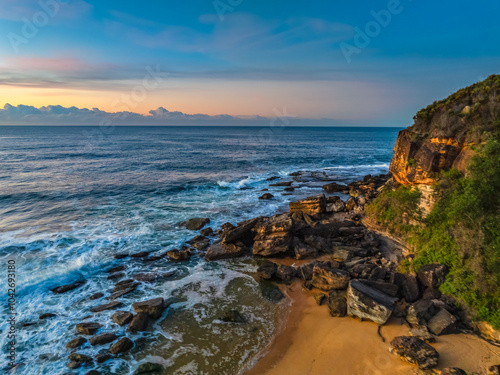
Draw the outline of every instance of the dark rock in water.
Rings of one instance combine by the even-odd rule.
[[[58,315],[51,313],[44,313],[39,316],[39,320],[44,320],[50,318],[55,317]]]
[[[295,202],[290,202],[289,206],[290,208],[290,212],[295,212],[300,211],[312,215],[317,214],[321,214],[326,212],[326,204],[325,195],[321,193],[321,195],[309,197],[303,200]]]
[[[76,325],[76,331],[80,333],[86,335],[94,335],[102,326],[101,324],[92,322],[87,322],[89,323],[81,323]]]
[[[261,282],[260,285],[261,293],[263,297],[271,302],[276,303],[277,303],[282,300],[282,299],[286,297],[284,295],[279,288],[279,287],[274,284],[270,282]]]
[[[145,251],[141,251],[143,252],[134,253],[130,255],[131,257],[136,258],[143,258],[149,256],[149,252]]]
[[[293,181],[283,181],[285,182],[280,182],[272,184],[268,185],[270,186],[277,187],[284,187],[289,186],[293,184]]]
[[[124,337],[114,344],[109,348],[109,352],[112,354],[118,354],[126,352],[133,348],[134,344],[133,343],[129,338],[125,337]]]
[[[422,299],[429,300],[441,299],[442,293],[437,288],[426,288],[422,296]]]
[[[79,337],[73,340],[72,340],[66,344],[66,348],[69,349],[74,349],[81,346],[87,342],[87,339],[86,339],[82,337]]]
[[[206,228],[205,228],[200,231],[200,234],[204,236],[213,236],[215,234],[212,228],[210,227]]]
[[[88,372],[84,375],[100,375],[102,374],[98,371],[96,370],[92,370]]]
[[[488,375],[500,375],[500,365],[493,365],[488,368]]]
[[[438,288],[445,281],[446,275],[448,271],[446,266],[441,264],[429,264],[429,265],[422,266],[418,272],[418,278],[421,284],[426,287],[434,288]]]
[[[106,333],[91,337],[89,340],[90,344],[93,346],[106,344],[116,340],[118,337],[116,334],[112,333]]]
[[[118,301],[114,301],[112,302],[94,307],[89,310],[94,313],[101,312],[106,310],[110,310],[115,309],[123,305],[123,303]]]
[[[61,286],[51,289],[52,292],[58,294],[66,293],[67,292],[77,288],[85,284],[85,282],[83,281],[78,281],[71,284]]]
[[[290,283],[296,276],[296,270],[294,267],[285,265],[278,265],[276,273],[276,277],[286,283]]]
[[[111,317],[112,321],[119,325],[120,326],[122,326],[128,323],[132,320],[133,316],[133,314],[127,311],[116,311]]]
[[[80,367],[81,367],[82,363],[77,362],[73,361],[70,361],[67,365],[68,368],[72,369],[76,369]]]
[[[103,349],[99,351],[100,352],[96,355],[95,359],[97,363],[103,363],[112,358],[112,357],[108,350],[107,349]]]
[[[129,254],[127,253],[118,253],[113,255],[113,257],[116,259],[123,259],[129,256]]]
[[[125,277],[125,273],[123,272],[119,272],[112,274],[106,278],[109,280],[117,280],[122,278]]]
[[[403,295],[406,301],[411,303],[417,301],[420,297],[420,292],[418,280],[416,275],[406,275],[405,282],[404,280],[403,287]]]
[[[408,309],[407,317],[406,318],[409,323],[413,325],[425,325],[438,311],[438,309],[431,300],[419,300],[411,305]]]
[[[391,347],[390,351],[410,363],[418,365],[419,368],[425,370],[433,368],[437,366],[439,357],[439,353],[434,348],[417,337],[407,336],[398,336],[391,341]]]
[[[116,283],[115,286],[115,290],[121,290],[116,288],[118,287],[125,286],[123,287],[127,288],[129,284],[133,283],[134,281],[134,280],[130,278],[128,279],[122,280]]]
[[[134,375],[143,375],[152,374],[163,373],[164,369],[164,368],[161,364],[148,362],[140,365],[134,373]]]
[[[148,273],[140,273],[133,276],[133,279],[137,281],[145,282],[149,282],[150,283],[155,281],[158,277],[159,276],[155,273],[150,272]]]
[[[349,272],[342,270],[337,269],[333,269],[320,265],[316,265],[313,270],[313,276],[312,274],[311,284],[316,287],[323,290],[328,291],[334,289],[346,289],[349,283],[350,279]]]
[[[456,317],[449,312],[445,309],[441,307],[440,311],[429,320],[427,325],[429,329],[432,333],[436,335],[449,334],[455,332],[457,327],[456,328],[457,321]]]
[[[274,195],[273,195],[269,193],[266,193],[262,195],[258,198],[261,200],[268,200],[274,198]]]
[[[463,370],[459,368],[454,367],[452,368],[446,368],[442,370],[441,371],[440,375],[467,375],[467,373]],[[499,375],[500,375],[500,373],[498,374]]]
[[[126,267],[122,265],[120,266],[114,267],[106,271],[108,273],[113,273],[123,271],[127,268]]]
[[[209,247],[205,255],[205,260],[210,261],[235,258],[243,256],[248,250],[241,242],[235,244],[231,243],[216,243]]]
[[[103,297],[104,295],[103,293],[99,292],[98,292],[94,294],[89,297],[90,300],[95,300]]]
[[[223,322],[240,323],[245,323],[248,321],[247,320],[239,311],[235,310],[231,310],[227,312],[226,312],[222,318],[220,320],[225,321]]]
[[[329,193],[340,192],[347,190],[348,190],[348,187],[345,185],[339,184],[334,182],[322,186],[323,189]]]
[[[75,362],[81,364],[85,363],[89,363],[93,362],[92,358],[86,355],[78,353],[73,353],[68,356],[68,357],[71,362]]]
[[[180,250],[174,249],[167,252],[166,255],[170,260],[175,261],[182,261],[189,260],[191,256],[191,252],[188,250]]]
[[[202,251],[206,249],[210,245],[210,241],[207,239],[205,239],[205,240],[193,243],[193,245],[192,246],[198,250]]]
[[[296,238],[295,238],[293,242],[293,246],[296,259],[300,259],[313,258],[317,257],[318,253],[317,249],[307,244],[303,243],[300,239]]]
[[[165,302],[163,298],[155,298],[147,301],[137,302],[133,304],[133,308],[136,313],[144,313],[148,314],[151,318],[155,319],[159,318],[165,309],[167,308],[169,304]]]
[[[136,285],[132,286],[132,287],[120,290],[113,293],[109,296],[108,297],[109,300],[114,300],[125,295],[130,293],[136,290]]]
[[[318,294],[314,294],[314,298],[317,304],[318,305],[322,305],[327,296],[323,293],[316,293]]]
[[[385,324],[391,315],[395,307],[396,298],[391,297],[382,292],[363,283],[357,280],[352,280],[349,285],[347,296],[348,315],[352,316],[356,316],[360,318],[365,318],[379,324]]]
[[[150,319],[148,314],[144,313],[138,313],[137,315],[133,316],[133,317],[127,329],[127,332],[134,333],[146,331],[148,326],[149,319]]]
[[[273,181],[280,178],[279,176],[273,176],[269,178],[267,178],[267,181]]]
[[[190,230],[201,230],[206,224],[210,223],[210,219],[208,218],[193,218],[181,223],[181,226],[183,226]]]
[[[328,300],[328,306],[331,317],[345,317],[347,314],[347,306],[346,295],[345,291],[334,290],[329,293]]]
[[[293,191],[296,189],[293,187],[286,187],[282,190],[289,192]]]
[[[277,268],[279,267],[275,263],[267,261],[268,262],[263,263],[257,270],[258,275],[263,279],[272,279],[276,274]]]

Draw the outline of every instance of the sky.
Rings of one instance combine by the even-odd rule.
[[[500,72],[500,3],[496,0],[383,0],[310,0],[306,1],[258,0],[151,0],[145,1],[103,0],[1,0],[0,5],[0,124],[98,124],[103,121],[134,124],[258,124],[286,116],[301,125],[325,125],[408,126],[419,109],[464,87]]]

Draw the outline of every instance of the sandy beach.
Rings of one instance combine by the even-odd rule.
[[[313,292],[303,290],[301,284],[297,282],[284,288],[288,296],[293,301],[289,318],[283,330],[270,345],[267,352],[246,375],[318,375],[333,374],[340,375],[425,374],[415,366],[405,362],[389,352],[390,342],[395,336],[408,335],[408,328],[400,323],[400,319],[392,318],[380,331],[386,342],[377,334],[378,324],[349,317],[341,318],[331,318],[327,306],[318,307],[313,296]],[[469,374],[486,374],[488,366],[499,363],[500,357],[500,348],[490,344],[486,341],[473,335],[456,334],[437,337],[434,346],[440,354],[438,370],[448,367],[460,367]]]

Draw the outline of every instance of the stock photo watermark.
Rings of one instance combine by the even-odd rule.
[[[49,24],[51,19],[55,18],[59,13],[62,7],[67,4],[72,0],[40,0],[37,4],[39,9],[32,14],[31,17],[21,17],[22,25],[19,32],[8,32],[7,37],[13,50],[17,55],[20,51],[20,47],[29,43],[32,39],[36,37],[41,29],[45,27]]]
[[[16,327],[17,314],[16,307],[16,265],[15,260],[11,259],[6,263],[7,271],[7,318],[8,328],[6,332],[7,338],[7,356],[8,366],[12,369],[16,367]]]
[[[371,44],[372,41],[381,34],[383,30],[389,26],[392,21],[394,16],[398,15],[403,12],[404,8],[400,0],[389,0],[387,3],[385,8],[378,11],[374,10],[370,11],[371,20],[367,22],[363,28],[357,27],[359,26],[354,27],[355,36],[350,43],[346,42],[341,42],[340,47],[345,58],[348,63],[351,63],[354,55],[358,55]],[[413,0],[406,0],[410,2]]]
[[[214,0],[212,4],[216,12],[219,17],[220,21],[224,21],[224,16],[229,13],[233,13],[236,9],[236,7],[237,7],[243,3],[243,0]]]

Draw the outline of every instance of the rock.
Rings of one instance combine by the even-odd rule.
[[[213,236],[214,234],[214,232],[212,228],[210,227],[206,228],[205,228],[200,231],[200,234],[204,236]]]
[[[67,365],[68,368],[72,369],[76,369],[80,367],[81,367],[82,364],[78,362],[70,361]],[[64,375],[66,375],[65,373]]]
[[[260,285],[261,293],[263,297],[271,302],[276,303],[277,303],[282,300],[282,299],[286,297],[284,295],[281,291],[278,286],[273,283],[269,282],[261,282]]]
[[[395,303],[396,299],[385,294],[380,291],[365,284],[359,280],[352,280],[349,285],[347,296],[347,303],[348,315],[371,320],[378,324],[385,324],[391,315],[395,307]]]
[[[39,316],[39,320],[43,320],[48,319],[54,317],[58,316],[57,315],[52,313],[45,313],[40,315]]]
[[[313,276],[312,274],[311,284],[317,288],[327,291],[334,289],[346,289],[349,283],[350,277],[349,273],[347,271],[329,268],[324,266],[316,265],[313,270]]]
[[[125,337],[124,337],[118,341],[109,348],[109,352],[114,355],[126,352],[133,348],[134,344],[133,343],[129,338]]]
[[[133,276],[133,279],[137,281],[145,282],[149,282],[149,283],[153,282],[159,278],[159,275],[155,273],[150,272],[148,273],[140,273]]]
[[[339,184],[334,182],[327,184],[322,186],[323,189],[329,193],[341,192],[349,189],[348,188],[346,185]]]
[[[268,261],[268,262],[263,263],[257,270],[258,275],[263,279],[272,279],[276,274],[277,268],[278,268],[277,264]]]
[[[274,195],[273,195],[269,193],[265,193],[258,198],[261,200],[268,200],[274,198]]]
[[[325,194],[320,195],[306,198],[306,199],[295,202],[290,202],[289,206],[290,208],[290,212],[295,212],[300,211],[312,215],[317,214],[321,214],[326,212],[326,205]]]
[[[345,211],[346,207],[345,203],[338,197],[334,197],[339,199],[331,203],[327,202],[326,207],[326,211],[329,212],[341,212]]]
[[[406,301],[411,303],[417,301],[420,297],[420,292],[418,280],[416,275],[406,275],[405,282],[404,280],[403,287],[403,295]]]
[[[309,235],[311,236],[306,236],[304,240],[306,244],[316,249],[321,252],[328,253],[332,252],[332,247],[330,242],[325,238],[317,236]]]
[[[129,254],[127,253],[118,253],[113,255],[113,257],[116,259],[123,259],[129,256]]]
[[[116,340],[118,337],[116,334],[112,333],[105,333],[103,334],[97,335],[90,338],[89,341],[92,346],[101,345],[109,343]]]
[[[418,278],[421,284],[426,287],[433,288],[438,288],[445,280],[446,275],[448,271],[446,266],[441,264],[430,264],[424,266],[419,269],[418,274]]]
[[[438,312],[438,308],[434,304],[432,301],[426,300],[419,300],[411,305],[408,309],[407,317],[406,318],[409,323],[413,325],[426,325],[429,320]]]
[[[422,299],[429,300],[431,300],[440,299],[442,295],[438,288],[426,288],[422,296]]]
[[[77,288],[85,284],[85,282],[83,281],[78,281],[71,284],[56,287],[50,290],[56,294],[60,294],[65,293],[72,290]]]
[[[258,222],[259,222],[263,219],[261,217],[257,217],[246,221],[241,222],[235,227],[233,226],[226,228],[220,236],[223,243],[235,243],[240,241],[247,245],[251,245],[254,236],[252,230]]]
[[[98,292],[94,294],[89,297],[90,300],[95,300],[103,297],[104,295],[103,293],[99,292]]]
[[[364,284],[376,289],[392,297],[397,297],[399,291],[399,287],[396,285],[391,283],[387,283],[383,281],[364,280],[363,282]]]
[[[326,295],[323,293],[318,293],[313,295],[315,300],[318,305],[322,305],[325,299],[326,299]]]
[[[294,267],[285,265],[279,265],[276,272],[276,277],[286,283],[290,283],[296,276],[297,275],[296,270]]]
[[[175,261],[182,261],[189,260],[191,256],[191,254],[189,250],[180,250],[174,249],[169,251],[168,252],[167,250],[166,255],[170,260]]]
[[[206,224],[210,223],[210,219],[208,218],[193,218],[181,223],[181,226],[183,226],[190,230],[201,230]]]
[[[248,250],[240,241],[236,244],[228,243],[216,243],[209,247],[205,255],[205,260],[210,261],[220,260],[225,259],[229,259],[243,256]]]
[[[134,373],[134,375],[139,375],[156,374],[160,374],[164,372],[164,368],[161,364],[148,362],[140,365]]]
[[[118,272],[113,274],[112,274],[107,277],[108,280],[117,280],[122,278],[125,277],[125,273],[123,272]]]
[[[132,286],[132,287],[117,291],[113,293],[109,296],[108,297],[109,300],[114,300],[127,294],[132,292],[136,290],[137,286],[137,285]]]
[[[119,271],[123,271],[127,268],[125,266],[121,265],[122,266],[117,266],[109,269],[105,272],[112,274],[111,273],[121,272]]]
[[[426,326],[419,326],[417,327],[413,327],[409,330],[411,336],[415,336],[428,343],[433,343],[436,341],[434,336],[429,332]]]
[[[66,344],[66,348],[70,349],[74,349],[81,346],[87,342],[87,339],[86,339],[82,337],[78,337],[78,338],[72,340]]]
[[[137,302],[133,304],[133,308],[136,313],[144,313],[148,314],[151,318],[155,319],[159,318],[165,309],[167,308],[169,304],[165,302],[163,298],[155,298],[147,301]]]
[[[272,233],[268,235],[261,239],[255,241],[252,250],[254,255],[257,255],[267,257],[285,253],[289,251],[291,247],[293,238],[290,232],[279,232],[275,233]]]
[[[202,241],[196,242],[192,245],[192,246],[198,250],[202,251],[209,247],[210,243],[211,242],[207,239]]]
[[[391,347],[390,351],[409,363],[418,365],[419,368],[425,370],[433,368],[437,366],[439,357],[439,353],[434,348],[417,337],[407,336],[397,336],[391,342]]]
[[[222,318],[220,319],[224,322],[237,323],[245,323],[248,321],[247,320],[239,311],[235,310],[229,310],[231,311],[226,312]]]
[[[293,246],[296,259],[300,259],[313,258],[317,257],[318,253],[317,249],[309,245],[304,243],[297,238],[295,238],[293,242]]]
[[[101,312],[107,310],[112,310],[117,308],[123,305],[123,303],[118,301],[114,301],[112,302],[94,307],[89,310],[94,313]]]
[[[87,322],[89,323],[81,323],[76,325],[76,331],[80,333],[86,335],[94,335],[102,326],[101,324],[92,322]]]
[[[346,295],[345,291],[334,290],[329,293],[328,300],[328,306],[331,317],[345,317],[347,314],[347,309],[348,311],[347,304]]]
[[[457,321],[456,317],[443,308],[441,308],[440,311],[429,320],[427,325],[429,329],[433,334],[438,335],[453,333],[456,329],[456,325]]]
[[[320,264],[319,262],[309,262],[311,263],[304,264],[298,267],[297,270],[298,276],[304,280],[311,280],[313,275],[313,270],[315,265]]]
[[[348,198],[345,204],[347,212],[348,211],[352,211],[356,208],[357,204],[355,198],[353,198],[352,196]]]
[[[92,370],[88,372],[84,375],[100,375],[102,374],[98,371],[96,370]]]
[[[133,316],[133,314],[127,311],[116,311],[111,317],[112,321],[119,325],[120,326],[122,326],[128,323],[132,320]]]
[[[97,363],[103,363],[112,358],[112,357],[108,350],[105,349],[100,351],[99,352],[96,356],[95,359]]]
[[[137,258],[144,258],[149,256],[149,252],[145,251],[141,251],[143,252],[134,253],[130,255],[130,257]]]
[[[71,362],[75,362],[81,364],[91,363],[93,361],[92,358],[86,355],[78,353],[73,353],[68,356],[68,357]]]
[[[488,375],[500,375],[500,365],[493,365],[488,368]]]
[[[293,184],[293,181],[283,181],[285,182],[280,182],[272,184],[268,185],[270,186],[277,187],[287,187]]]
[[[138,313],[131,319],[130,324],[127,329],[127,332],[133,333],[142,332],[146,331],[148,326],[149,319],[149,315],[145,313]]]
[[[463,370],[459,368],[454,367],[452,368],[446,368],[442,370],[441,371],[440,375],[467,375],[467,373]],[[500,372],[497,374],[500,375]]]

